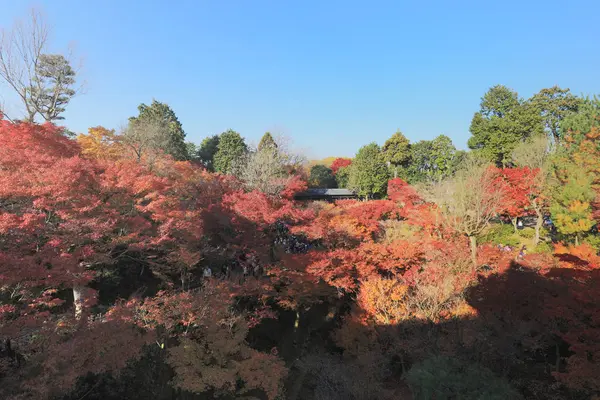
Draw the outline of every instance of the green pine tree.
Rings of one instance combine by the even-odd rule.
[[[262,137],[257,147],[258,151],[260,151],[266,148],[276,148],[278,147],[274,139],[270,133],[266,132]]]
[[[227,174],[231,174],[234,161],[242,158],[247,152],[247,146],[240,134],[230,129],[220,135],[220,137],[216,152],[213,159],[213,166],[215,171]]]
[[[379,146],[374,142],[359,149],[350,168],[349,187],[357,192],[358,195],[367,198],[381,198],[386,195],[387,185],[390,175]]]
[[[490,89],[481,100],[480,109],[473,117],[470,128],[472,136],[468,142],[470,148],[477,151],[486,159],[495,163],[501,167],[510,164],[512,151],[523,141],[529,137],[543,132],[542,118],[537,107],[528,102],[521,100],[516,92],[502,85],[496,85]]]

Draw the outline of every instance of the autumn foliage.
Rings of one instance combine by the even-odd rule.
[[[340,168],[349,166],[352,164],[352,160],[347,158],[336,158],[332,163],[330,167],[330,168],[335,175]]]
[[[474,264],[469,253],[469,238],[440,219],[440,206],[425,200],[413,186],[398,178],[389,181],[386,200],[295,203],[293,194],[307,187],[301,176],[290,176],[284,190],[276,196],[250,189],[233,176],[208,173],[204,168],[159,154],[151,160],[133,157],[120,149],[115,133],[98,127],[76,141],[63,137],[56,126],[0,122],[0,393],[3,398],[53,398],[74,393],[79,397],[105,384],[106,377],[125,399],[131,374],[175,397],[174,393],[199,394],[224,398],[313,398],[320,385],[336,387],[345,398],[401,398],[406,371],[438,353],[487,368],[498,376],[508,376],[519,391],[543,397],[599,393],[598,369],[600,322],[597,313],[600,258],[591,244],[552,244],[546,252],[523,253],[481,242]],[[542,196],[535,171],[526,168],[488,170],[504,196],[497,214],[513,219],[536,211]],[[347,166],[350,160],[338,159],[333,165]]]

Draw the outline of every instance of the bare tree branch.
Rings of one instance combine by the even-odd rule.
[[[25,110],[24,121],[33,122],[38,115],[46,121],[61,119],[60,114],[64,111],[64,107],[77,92],[74,88],[76,71],[71,68],[69,58],[60,54],[46,54],[50,34],[50,30],[41,12],[33,8],[26,22],[18,19],[10,30],[0,29],[0,77],[17,95]]]

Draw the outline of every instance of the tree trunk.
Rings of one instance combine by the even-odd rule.
[[[297,331],[298,327],[299,329],[300,316],[300,312],[298,311],[296,311],[296,315],[294,323],[294,331]]]
[[[476,268],[477,264],[477,241],[476,236],[472,235],[474,236],[469,236],[470,244],[471,256],[473,264]]]
[[[575,236],[575,245],[578,246],[579,246],[579,234],[578,232]]]
[[[535,233],[533,243],[533,247],[535,248],[538,244],[540,240],[540,232],[543,225],[543,215],[540,211],[536,211],[537,216],[535,228]]]
[[[514,229],[514,233],[518,233],[517,223],[517,219],[519,218],[516,217],[514,218],[512,218],[511,221]]]
[[[83,296],[84,287],[78,285],[73,287],[73,293],[75,312],[75,317],[76,319],[80,319],[83,311],[84,295]]]

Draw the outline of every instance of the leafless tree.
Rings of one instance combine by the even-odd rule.
[[[41,12],[32,8],[28,21],[17,20],[10,30],[0,28],[0,76],[18,97],[25,109],[24,121],[33,122],[38,115],[45,121],[61,119],[60,115],[67,104],[77,91],[74,87],[76,71],[72,67],[68,58],[60,54],[46,54],[49,38],[50,29],[46,23]]]
[[[462,169],[457,172],[453,178],[431,184],[424,194],[429,200],[437,204],[442,214],[444,222],[453,229],[466,235],[470,239],[471,256],[473,264],[477,264],[477,237],[488,225],[491,219],[496,215],[502,199],[502,190],[499,186],[494,184],[493,172],[487,164],[475,158],[470,158],[464,162]]]
[[[543,168],[547,166],[548,160],[550,155],[553,151],[552,144],[546,136],[538,135],[525,142],[520,143],[513,152],[512,157],[514,163],[521,167],[528,167],[532,169]]]
[[[138,162],[147,161],[150,165],[153,163],[155,156],[165,148],[169,140],[168,129],[164,121],[156,120],[138,120],[140,121],[131,122],[125,127],[121,127],[120,141],[131,151]]]

